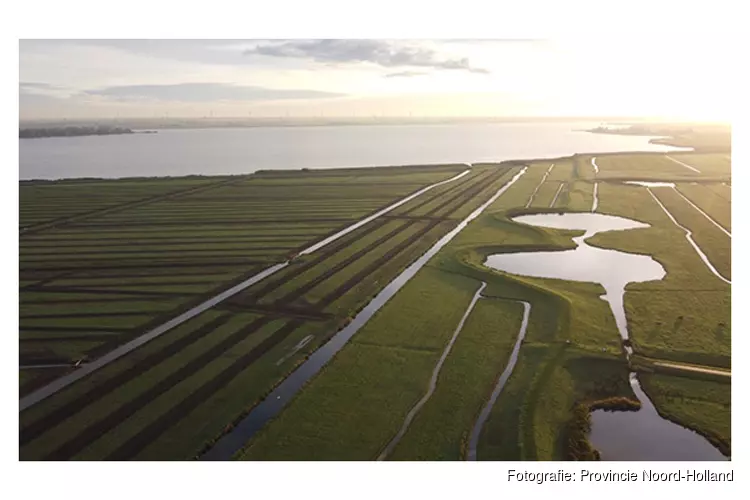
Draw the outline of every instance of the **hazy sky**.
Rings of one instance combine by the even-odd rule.
[[[20,41],[19,68],[20,119],[180,116],[396,116],[589,116],[600,115],[680,117],[698,119],[728,119],[731,106],[726,82],[732,81],[730,48],[713,39],[661,37],[642,38],[636,32],[630,37],[580,37],[573,39],[454,40],[24,40]]]

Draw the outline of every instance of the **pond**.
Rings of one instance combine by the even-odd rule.
[[[623,339],[627,339],[627,330],[623,299],[626,285],[630,283],[664,279],[666,273],[663,267],[650,256],[633,254],[590,246],[584,241],[598,232],[643,228],[650,227],[646,224],[620,217],[591,213],[568,213],[564,214],[541,214],[520,216],[512,219],[517,222],[556,229],[584,230],[584,235],[572,238],[577,245],[573,250],[508,253],[495,254],[488,257],[485,264],[491,268],[518,275],[543,278],[555,278],[563,280],[598,283],[602,285],[606,292],[601,298],[609,303],[616,320],[619,332]]]

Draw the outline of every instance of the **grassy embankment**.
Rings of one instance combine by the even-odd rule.
[[[696,184],[681,183],[676,186],[682,194],[699,207],[726,230],[731,232],[731,194],[728,186],[724,186],[720,184]]]

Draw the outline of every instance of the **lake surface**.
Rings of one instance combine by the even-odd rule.
[[[560,123],[515,122],[511,123],[486,123],[277,127],[178,129],[159,130],[157,134],[136,134],[57,138],[19,139],[19,178],[23,180],[86,177],[176,176],[196,174],[212,175],[249,173],[262,169],[285,169],[486,162],[531,158],[551,158],[586,152],[641,151],[678,151],[682,149],[648,143],[649,137],[588,133],[580,130],[595,127],[598,123]]]
[[[619,217],[592,213],[568,213],[564,214],[540,214],[514,217],[515,222],[556,229],[585,230],[584,235],[573,238],[578,247],[572,250],[544,252],[519,252],[490,255],[485,262],[488,267],[517,275],[599,283],[607,290],[601,298],[608,302],[614,315],[619,333],[624,342],[629,338],[623,302],[625,287],[628,283],[663,279],[666,275],[664,268],[650,256],[597,248],[587,245],[585,239],[599,232],[643,228],[648,224]],[[722,454],[701,435],[661,417],[651,401],[642,389],[635,373],[630,373],[630,384],[642,407],[637,411],[613,411],[597,410],[591,413],[592,423],[590,442],[600,452],[602,460],[673,460],[727,460]],[[628,357],[632,352],[632,348],[625,346]]]

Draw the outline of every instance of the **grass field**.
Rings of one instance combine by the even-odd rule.
[[[686,181],[690,182],[702,179],[720,180],[726,180],[730,178],[730,173],[726,170],[718,168],[697,172],[670,159],[672,157],[692,166],[690,163],[695,155],[683,155],[679,157],[673,155],[655,154],[625,154],[617,155],[608,154],[596,156],[596,162],[599,168],[598,180],[614,180],[618,179],[664,181]]]
[[[428,167],[347,170],[287,173],[267,172],[256,175],[214,178],[96,181],[21,182],[20,297],[22,340],[38,326],[59,327],[58,338],[90,327],[105,328],[118,324],[120,333],[95,346],[98,350],[66,348],[64,340],[21,342],[21,364],[32,364],[42,359],[74,361],[95,356],[155,324],[159,324],[185,308],[273,262],[279,262],[305,246],[427,184],[448,178],[464,169],[460,165]],[[76,300],[79,292],[111,298],[104,311],[98,303],[94,310],[86,299],[71,305],[66,299]],[[48,308],[64,310],[67,317],[48,319],[39,317]],[[127,320],[101,317],[102,312],[114,314],[120,311],[134,314]],[[28,212],[64,215],[53,219],[50,215],[28,216]]]
[[[705,154],[685,153],[675,153],[668,155],[671,157],[689,165],[698,170],[705,175],[731,175],[731,159],[729,155],[724,153]]]
[[[681,183],[676,187],[680,192],[691,201],[698,206],[719,224],[726,229],[731,232],[731,194],[727,187],[720,184],[701,184]]]
[[[502,299],[485,298],[479,300],[464,326],[440,375],[438,388],[418,415],[389,458],[395,460],[456,460],[462,458],[470,429],[475,421],[488,392],[492,391],[497,375],[497,367],[502,366],[509,357],[517,335],[523,308],[522,304]]]
[[[23,459],[188,459],[227,429],[228,425],[267,393],[280,379],[329,337],[378,290],[454,225],[455,215],[478,206],[513,174],[505,167],[487,166],[472,172],[451,186],[418,197],[412,205],[414,211],[429,207],[426,212],[415,215],[409,209],[393,216],[376,219],[316,252],[296,259],[282,272],[251,287],[33,407],[21,414],[21,452]],[[178,277],[160,274],[157,278],[139,275],[126,278],[126,284],[111,284],[113,293],[170,293],[195,286],[189,283],[216,278],[214,273],[194,276],[181,272]],[[108,285],[89,283],[90,268],[80,282],[57,287],[58,293],[83,289],[95,295]],[[456,169],[437,168],[437,181],[455,173]],[[295,352],[295,346],[308,337],[312,340]],[[255,226],[241,226],[245,232]],[[108,309],[117,312],[115,302]],[[138,312],[138,305],[128,309]],[[300,226],[299,218],[291,221]]]
[[[731,238],[714,225],[704,216],[688,203],[673,188],[652,188],[653,192],[680,224],[690,230],[696,243],[707,256],[709,260],[719,273],[727,279],[731,280]]]
[[[562,160],[557,160],[551,163],[543,162],[531,164],[529,176],[533,176],[539,180],[529,196],[530,201],[529,208],[547,208],[551,207],[576,211],[590,211],[593,201],[593,178],[588,175],[587,169],[591,169],[589,162],[585,162],[577,156],[570,159]],[[555,167],[550,170],[548,175],[544,176],[552,163]],[[525,207],[528,202],[528,198],[526,203],[519,203],[518,207]],[[540,171],[544,172],[539,176]]]
[[[374,460],[400,429],[409,410],[425,394],[432,372],[481,282],[487,284],[444,363],[434,392],[387,459],[396,460],[456,460],[465,458],[469,433],[506,365],[521,324],[523,300],[532,304],[527,331],[514,369],[479,436],[478,460],[558,460],[570,458],[578,406],[613,397],[635,397],[628,382],[629,366],[603,289],[599,284],[514,276],[484,267],[486,256],[501,252],[572,249],[575,233],[516,224],[509,217],[525,211],[591,211],[597,182],[598,212],[648,222],[649,228],[597,234],[589,244],[652,256],[668,270],[664,280],[629,285],[624,302],[633,349],[639,357],[731,367],[731,287],[715,277],[644,187],[622,184],[625,179],[677,180],[679,191],[721,223],[728,221],[730,195],[719,155],[680,155],[679,160],[707,171],[698,174],[658,154],[597,155],[598,176],[588,155],[530,163],[524,175],[434,257],[380,309],[280,413],[247,442],[236,458],[251,460]],[[173,329],[20,414],[21,459],[53,459],[167,460],[193,458],[223,435],[307,357],[354,317],[386,284],[518,172],[517,165],[475,165],[468,175],[424,194],[310,254],[295,257],[287,267]],[[451,177],[466,167],[450,166],[262,173],[246,177],[190,179],[190,183],[149,195],[29,223],[21,235],[21,362],[70,362],[83,356],[95,357],[189,307],[425,185]],[[731,447],[729,381],[640,367],[643,386],[663,416],[702,433],[727,449]],[[731,239],[670,188],[652,190],[722,271],[731,273]],[[60,368],[22,370],[21,389],[26,392],[60,375]]]

